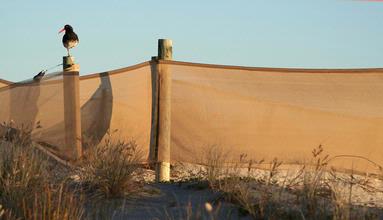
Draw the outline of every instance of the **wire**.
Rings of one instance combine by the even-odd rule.
[[[45,73],[46,73],[46,72],[59,66],[60,66],[64,65],[61,63],[59,64],[58,64],[54,66],[48,68],[44,70],[41,71]]]
[[[45,75],[47,71],[48,73],[48,71],[57,67],[63,65],[62,63],[60,64],[58,64],[48,68],[44,70],[41,70],[38,74],[33,77],[34,82],[35,81],[40,81]]]

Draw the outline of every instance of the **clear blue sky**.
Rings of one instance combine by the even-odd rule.
[[[71,52],[81,66],[82,75],[128,66],[148,60],[157,53],[157,38],[169,38],[173,40],[175,60],[233,65],[281,67],[334,68],[383,67],[383,2],[374,2],[343,0],[234,0],[185,1],[167,0],[163,1],[135,0],[84,1],[76,0],[55,1],[49,0],[40,1],[2,0],[0,7],[0,78],[17,81],[29,78],[42,69],[58,64],[66,53],[61,42],[62,35],[58,35],[58,31],[67,23],[72,25],[79,36],[80,44]]]

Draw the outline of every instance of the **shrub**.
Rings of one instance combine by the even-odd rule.
[[[23,207],[23,202],[33,201],[34,193],[40,192],[43,188],[43,186],[46,182],[46,171],[44,168],[45,160],[35,151],[29,146],[20,146],[14,143],[2,143],[0,147],[0,203],[4,205],[8,209],[15,210],[15,214],[19,216]]]
[[[24,217],[26,219],[38,219],[61,220],[72,220],[81,219],[84,213],[83,204],[82,198],[80,198],[71,190],[64,184],[62,184],[58,187],[51,186],[46,184],[43,191],[39,193],[35,193],[33,202],[29,202],[26,206],[23,207]]]
[[[224,173],[224,168],[228,158],[228,153],[223,150],[223,149],[215,145],[208,147],[205,153],[204,154],[203,162],[201,163],[205,164],[206,168],[206,178],[211,188],[217,187],[218,184],[220,179]]]
[[[2,219],[51,219],[81,219],[83,209],[82,204],[74,194],[66,188],[64,184],[57,186],[50,177],[50,173],[47,166],[48,162],[48,158],[40,152],[35,149],[32,144],[20,145],[21,141],[14,140],[12,143],[0,142],[0,202],[6,210],[3,214]]]
[[[133,141],[128,142],[120,141],[112,141],[110,137],[107,137],[103,144],[98,145],[91,148],[85,153],[84,159],[80,165],[79,173],[78,174],[82,185],[86,187],[88,192],[92,193],[97,198],[119,197],[136,190],[138,186],[134,180],[134,174],[138,172],[140,167],[140,161],[142,161],[142,154],[138,149],[138,145]]]

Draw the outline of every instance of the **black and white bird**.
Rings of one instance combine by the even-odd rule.
[[[33,80],[36,81],[40,81],[44,76],[47,71],[48,70],[44,70],[40,71],[37,75],[34,76]]]
[[[62,42],[64,46],[67,50],[68,54],[68,56],[70,56],[69,49],[73,48],[74,47],[79,43],[79,39],[77,35],[73,30],[72,26],[68,25],[65,25],[63,29],[58,32],[60,33],[64,31],[65,31],[65,33],[62,39]]]

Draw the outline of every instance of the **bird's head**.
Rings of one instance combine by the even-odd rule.
[[[60,33],[64,31],[67,31],[65,32],[69,31],[73,31],[73,30],[72,26],[68,25],[69,24],[66,24],[63,29],[62,29],[58,32]]]

